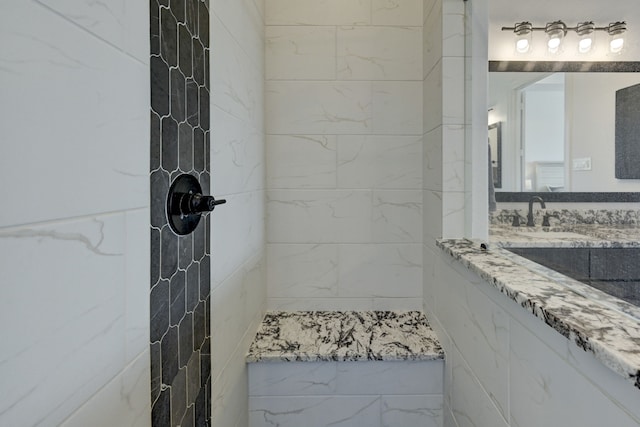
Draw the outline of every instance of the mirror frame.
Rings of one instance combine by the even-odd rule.
[[[590,62],[584,61],[504,61],[488,60],[488,72],[640,72],[640,61],[594,61]],[[503,192],[495,191],[496,202],[528,202],[530,198],[537,195],[543,197],[545,201],[558,202],[640,202],[640,192],[543,192]]]

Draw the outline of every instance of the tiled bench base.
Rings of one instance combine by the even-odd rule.
[[[347,427],[431,427],[442,426],[443,386],[444,359],[442,351],[423,315],[418,312],[298,312],[294,313],[268,313],[258,333],[247,358],[249,365],[249,426],[312,427],[336,426]]]

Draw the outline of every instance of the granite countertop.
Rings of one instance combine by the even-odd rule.
[[[266,313],[247,355],[246,362],[317,361],[368,361],[431,360],[444,358],[444,353],[424,314],[417,311],[313,311],[285,312],[275,311]]]
[[[490,226],[490,234],[489,241],[501,247],[622,247],[640,247],[640,227],[633,225],[572,224],[567,225],[548,227],[529,227],[525,226],[515,227],[503,224]]]
[[[548,268],[544,274],[524,262],[515,262],[514,255],[500,247],[547,247],[551,246],[580,247],[638,247],[638,239],[625,232],[618,234],[609,234],[611,239],[604,239],[595,234],[573,235],[562,235],[546,238],[537,235],[546,231],[537,230],[529,237],[510,231],[492,234],[488,250],[481,248],[481,243],[465,239],[445,240],[438,241],[438,246],[511,299],[581,348],[594,354],[597,359],[640,389],[640,321],[604,303],[600,302],[563,284],[563,279],[578,287],[583,285],[557,273],[555,278]],[[614,298],[605,296],[595,290],[585,291],[597,294],[604,299],[616,300],[618,304],[626,305],[629,310],[637,312],[637,308]],[[610,230],[601,230],[596,233],[612,232]],[[558,232],[569,233],[566,229]],[[595,227],[590,227],[596,234]]]

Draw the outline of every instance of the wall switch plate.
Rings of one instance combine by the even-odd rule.
[[[585,171],[590,170],[592,169],[591,164],[591,157],[587,157],[583,158],[579,158],[573,159],[573,170],[576,171]]]

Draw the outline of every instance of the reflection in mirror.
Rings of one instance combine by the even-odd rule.
[[[500,122],[488,125],[488,135],[490,151],[491,173],[492,181],[493,179],[494,188],[501,188],[502,182],[502,176],[501,167],[502,159],[501,124]]]
[[[501,186],[496,186],[497,192],[640,192],[640,179],[617,179],[615,171],[616,109],[616,91],[640,83],[640,72],[568,72],[564,73],[538,72],[489,72],[489,125],[501,122]]]

